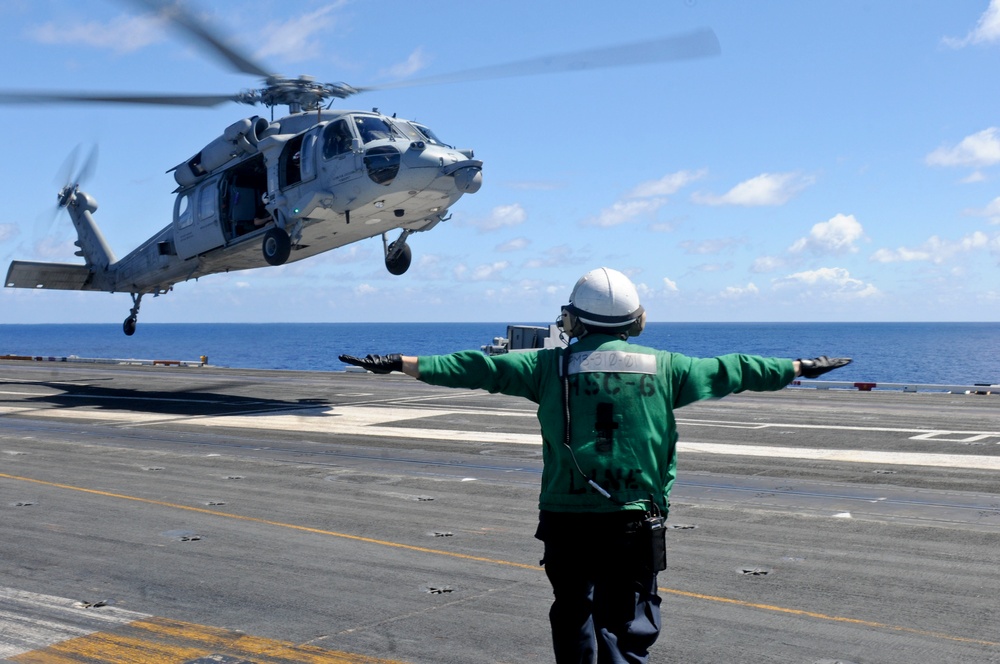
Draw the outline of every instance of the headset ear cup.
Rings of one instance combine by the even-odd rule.
[[[567,321],[569,324],[568,332],[571,338],[576,338],[582,336],[585,330],[583,325],[577,317],[571,313],[567,312]]]
[[[645,328],[646,320],[646,314],[644,310],[639,318],[634,321],[627,334],[631,337],[636,337],[640,335]]]

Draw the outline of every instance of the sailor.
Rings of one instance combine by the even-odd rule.
[[[560,664],[597,663],[644,663],[661,627],[656,574],[666,568],[664,521],[669,509],[669,494],[675,479],[677,432],[674,409],[695,402],[741,391],[779,391],[799,375],[814,378],[851,361],[846,358],[784,359],[735,354],[703,359],[637,345],[628,341],[642,332],[647,318],[633,283],[622,273],[602,266],[580,277],[560,315],[559,325],[572,343],[565,348],[490,356],[476,350],[436,356],[368,355],[364,358],[342,355],[340,360],[381,374],[399,370],[428,384],[477,389],[525,397],[537,404],[543,444],[543,469],[536,537],[544,542],[543,564],[554,593],[550,619],[556,662]]]

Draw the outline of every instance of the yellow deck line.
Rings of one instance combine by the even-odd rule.
[[[78,664],[99,662],[103,664],[182,664],[201,658],[217,655],[251,660],[256,664],[401,664],[394,661],[252,636],[240,632],[161,618],[151,618],[133,622],[112,631],[102,632],[67,640],[51,646],[12,657],[6,660],[20,664]]]
[[[252,522],[304,532],[347,539],[372,544],[504,566],[541,571],[538,566],[411,545],[258,518],[122,494],[0,473],[0,478],[26,482],[101,496],[150,504],[225,518]],[[721,603],[827,621],[857,625],[870,628],[912,634],[942,640],[974,644],[989,647],[1000,647],[1000,642],[953,635],[945,633],[819,613],[803,610],[748,602],[731,598],[707,595],[687,591],[660,587],[658,591],[688,598]],[[378,660],[352,660],[357,661],[382,661]],[[65,660],[71,662],[76,662],[81,660]]]

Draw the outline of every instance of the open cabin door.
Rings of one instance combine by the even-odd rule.
[[[174,217],[174,239],[177,255],[184,260],[222,246],[225,240],[220,221],[219,206],[219,188],[220,176],[215,176],[201,183],[197,187],[179,194],[175,202]]]
[[[265,206],[264,199],[267,189],[267,174],[264,156],[258,154],[227,170],[223,175],[219,188],[221,225],[225,232],[227,241],[232,242],[261,228],[273,220]]]

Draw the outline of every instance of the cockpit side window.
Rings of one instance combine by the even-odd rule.
[[[323,133],[323,159],[329,159],[352,151],[352,143],[354,136],[351,131],[349,124],[345,119],[339,119],[327,125]]]
[[[396,129],[379,117],[358,115],[354,117],[355,125],[363,143],[366,144],[373,141],[391,138],[398,138],[402,136]]]

